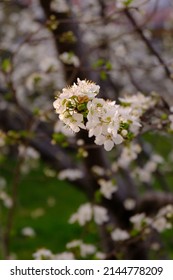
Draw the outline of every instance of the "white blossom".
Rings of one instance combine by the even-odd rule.
[[[26,236],[27,237],[34,237],[36,234],[33,228],[29,227],[26,227],[21,230],[22,235]]]
[[[132,161],[136,159],[138,155],[141,151],[141,149],[140,145],[132,142],[133,143],[131,143],[127,146],[124,147],[120,156],[118,159],[118,165],[123,168],[127,168]]]
[[[86,257],[88,255],[94,254],[96,252],[96,248],[95,246],[91,244],[87,244],[85,243],[81,240],[74,240],[66,244],[67,249],[72,249],[78,247],[80,249],[80,253],[81,257]]]
[[[82,171],[78,169],[63,169],[65,170],[61,170],[58,175],[58,179],[62,180],[67,179],[69,179],[71,181],[75,181],[75,180],[83,178],[84,175]]]
[[[58,69],[58,63],[52,55],[52,57],[48,56],[44,58],[44,59],[40,61],[40,65],[39,65],[41,70],[44,72],[50,71],[54,71]]]
[[[84,80],[77,79],[77,84],[74,83],[71,87],[64,88],[57,98],[54,102],[53,105],[61,121],[74,132],[79,132],[81,128],[87,130],[88,130],[88,137],[95,137],[94,142],[98,145],[104,145],[105,151],[111,151],[114,146],[121,144],[124,140],[137,135],[141,126],[140,119],[141,115],[148,109],[155,105],[156,101],[153,97],[147,97],[140,93],[136,95],[119,98],[121,104],[117,105],[115,101],[106,100],[94,97],[99,93],[100,87],[92,82]]]
[[[143,113],[143,112],[152,107],[155,105],[156,101],[155,99],[149,96],[145,96],[141,93],[139,92],[135,95],[127,96],[119,98],[119,99],[121,103],[126,105],[127,106],[129,105],[132,110],[133,114],[137,116],[141,116]]]
[[[81,205],[76,213],[72,214],[72,215],[69,220],[69,223],[79,222],[79,225],[83,226],[88,222],[92,220],[92,218],[93,218],[96,224],[100,225],[109,220],[107,209],[101,206],[97,205],[93,205],[89,203],[88,203]]]
[[[94,206],[93,209],[94,220],[96,224],[100,225],[109,220],[109,218],[108,214],[107,209],[101,206]]]
[[[6,180],[4,179],[6,178],[0,177],[0,190],[5,188],[7,184]]]
[[[131,217],[130,220],[133,225],[135,229],[140,230],[141,230],[142,227],[145,222],[146,224],[147,218],[145,214],[146,213],[139,213],[141,214],[137,214]]]
[[[79,67],[80,63],[79,58],[77,56],[70,52],[65,52],[60,55],[59,56],[60,60],[64,63],[66,64],[73,65],[76,67]]]
[[[61,252],[63,253],[55,254],[53,257],[53,259],[58,260],[74,260],[75,258],[74,254],[71,252]]]
[[[35,149],[31,147],[28,147],[21,145],[19,147],[19,155],[23,157],[36,160],[39,159],[40,155],[39,154]]]
[[[66,248],[69,249],[77,247],[80,247],[81,243],[82,245],[82,240],[73,240],[71,241],[66,244]]]
[[[95,97],[99,92],[100,87],[92,82],[91,82],[84,80],[77,79],[77,84],[74,83],[73,86],[69,87],[63,89],[62,93],[59,94],[58,98],[54,101],[53,105],[56,111],[59,115],[60,120],[62,120],[65,124],[66,125],[75,132],[79,132],[80,128],[85,129],[84,121],[83,117],[82,110],[84,110],[86,106],[85,104],[91,99]]]
[[[33,254],[33,258],[37,260],[48,259],[52,259],[54,255],[53,254],[50,250],[45,248],[42,248],[38,250]]]
[[[130,238],[130,236],[128,232],[119,228],[116,228],[115,230],[111,232],[111,236],[114,241],[122,241],[126,240]]]
[[[142,168],[141,167],[137,167],[133,170],[133,174],[134,178],[136,176],[142,182],[148,183],[150,182],[152,178],[152,174],[157,170],[159,164],[163,163],[163,158],[159,155],[155,154],[154,153]]]
[[[92,208],[90,203],[86,203],[86,204],[81,205],[76,213],[73,214],[70,218],[69,223],[72,223],[77,222],[82,226],[84,225],[92,219]]]
[[[92,165],[92,169],[91,167],[93,173],[99,176],[103,176],[105,173],[104,167],[103,169],[101,166],[95,165],[93,167]]]
[[[104,260],[106,258],[106,254],[102,252],[98,251],[97,253],[96,251],[95,257],[100,260]]]
[[[1,199],[3,203],[6,208],[11,208],[13,205],[13,200],[12,199],[5,191],[1,190],[0,193],[0,201]]]
[[[121,118],[120,120],[120,115],[118,110],[119,106],[115,105],[115,101],[106,101],[102,99],[98,98],[96,98],[91,101],[89,101],[87,107],[89,112],[88,113],[87,117],[88,123],[87,121],[86,128],[88,129],[89,133],[89,137],[95,136],[95,143],[98,145],[104,145],[105,150],[109,151],[113,148],[115,144],[119,144],[123,142],[123,138],[119,133],[118,131],[120,126]]]
[[[69,12],[69,8],[65,0],[55,0],[51,1],[51,10],[53,10],[53,11],[62,13],[63,12]]]
[[[169,114],[170,127],[170,128],[173,132],[173,114],[171,114],[170,116]]]
[[[103,195],[105,197],[108,199],[111,199],[113,193],[117,191],[117,185],[115,185],[111,180],[107,180],[101,179],[99,180],[98,181],[98,182],[100,186],[100,191]]]
[[[130,210],[134,209],[136,205],[136,201],[135,200],[131,198],[127,198],[123,203],[125,208],[128,210]]]
[[[159,217],[163,216],[168,217],[168,218],[173,216],[173,205],[169,204],[165,206],[160,209],[157,214],[157,217]]]
[[[54,132],[59,133],[63,133],[65,136],[69,137],[73,137],[74,135],[74,134],[71,129],[70,129],[66,126],[65,125],[62,121],[59,120],[55,123],[54,128]]]
[[[163,232],[164,230],[172,228],[171,222],[170,224],[165,217],[159,217],[157,218],[154,220],[153,219],[152,226],[152,227],[158,231],[159,232]]]
[[[86,244],[82,243],[80,247],[80,253],[82,257],[86,257],[87,255],[91,255],[95,253],[96,249],[96,247],[94,245],[90,244]]]
[[[169,219],[172,219],[173,215],[173,205],[169,204],[165,206],[160,209],[159,210],[157,214],[153,220],[152,227],[158,231],[159,232],[161,232],[167,229],[168,229],[172,228],[172,224],[170,223]]]

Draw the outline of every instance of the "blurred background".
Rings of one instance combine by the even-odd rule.
[[[173,258],[172,215],[169,227],[163,224],[163,230],[157,230],[144,237],[142,233],[128,244],[114,241],[114,252],[110,250],[112,244],[105,233],[105,229],[92,224],[87,227],[82,227],[76,223],[72,224],[68,222],[72,213],[76,212],[80,205],[89,201],[98,200],[98,178],[114,178],[119,186],[117,194],[110,200],[98,201],[108,209],[113,224],[129,231],[129,220],[132,215],[144,213],[152,218],[163,207],[173,204],[173,135],[172,137],[173,125],[168,126],[169,116],[173,111],[173,4],[171,0],[141,0],[137,1],[91,0],[5,0],[0,2],[0,202],[0,259],[32,259],[39,249],[49,250],[59,258],[64,258],[60,254],[67,251],[66,245],[70,240],[83,239],[87,243],[91,243],[104,253],[101,258],[138,259],[169,259]],[[100,145],[96,150],[93,139],[87,139],[86,135],[81,133],[77,137],[63,126],[55,113],[52,105],[56,95],[62,88],[75,82],[77,77],[94,81],[101,86],[101,97],[117,101],[120,96],[140,92],[147,96],[158,94],[162,100],[157,108],[146,113],[142,121],[144,130],[136,139],[141,148],[127,163],[129,155],[123,158],[123,147],[117,147],[107,154]],[[76,258],[97,259],[96,255],[91,253],[81,256],[76,252]],[[146,164],[154,161],[154,168]],[[78,174],[76,170],[84,172]],[[128,153],[133,152],[131,147]],[[131,247],[135,248],[132,254]],[[155,161],[154,155],[158,156]]]

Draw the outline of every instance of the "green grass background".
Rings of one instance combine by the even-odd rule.
[[[70,215],[76,211],[80,204],[84,203],[86,200],[85,195],[70,184],[64,181],[60,181],[56,178],[46,177],[43,173],[44,165],[41,163],[40,167],[36,170],[31,171],[28,175],[22,176],[19,184],[17,205],[11,238],[11,252],[16,254],[17,259],[32,259],[32,255],[38,248],[48,248],[54,253],[62,252],[65,251],[65,244],[73,239],[79,239],[81,234],[82,229],[76,224],[69,224],[68,222]],[[8,188],[11,189],[12,177],[12,172],[15,166],[15,162],[12,163],[7,161],[1,170],[8,183]],[[36,233],[36,237],[26,237],[22,235],[21,230],[25,227],[32,227]],[[1,206],[0,210],[1,221],[2,225],[6,223],[6,215],[8,210]],[[52,205],[48,201],[53,201]],[[1,259],[2,257],[2,251],[1,253]]]
[[[46,248],[52,250],[53,253],[59,253],[65,251],[65,247],[66,243],[74,239],[80,239],[84,234],[84,229],[75,224],[69,224],[68,222],[70,215],[76,211],[80,204],[87,202],[85,195],[74,186],[64,181],[59,181],[55,176],[54,178],[45,176],[43,171],[47,166],[42,162],[40,162],[39,167],[28,174],[21,176],[19,185],[17,205],[13,227],[11,235],[11,240],[10,251],[15,254],[17,259],[32,259],[32,255],[38,248]],[[172,136],[160,135],[151,133],[145,135],[145,141],[147,141],[153,146],[153,151],[160,154],[168,161],[169,155],[173,148]],[[0,164],[0,175],[7,179],[7,189],[10,194],[15,165],[18,164],[13,160],[4,158]],[[162,233],[164,245],[170,258],[173,259],[173,233],[172,229]],[[2,206],[2,202],[0,200],[0,226],[4,226],[6,222],[6,215],[8,210]],[[25,227],[31,227],[35,230],[36,236],[34,237],[26,237],[22,235],[21,230]],[[170,172],[165,178],[171,189],[173,192],[173,172]],[[94,229],[88,238],[88,241],[97,242],[97,238]],[[153,184],[156,190],[162,190],[160,183],[156,179]],[[0,259],[4,258],[0,250]],[[50,201],[55,202],[50,206]],[[150,256],[154,259],[154,254]],[[33,216],[38,213],[37,217]],[[42,215],[38,216],[40,212]],[[85,232],[86,237],[88,233]]]

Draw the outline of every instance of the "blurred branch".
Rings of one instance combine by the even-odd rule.
[[[13,226],[15,213],[17,200],[18,194],[18,190],[20,178],[20,172],[21,166],[23,162],[23,158],[20,158],[19,156],[17,164],[14,170],[14,175],[12,185],[12,196],[11,194],[12,200],[12,205],[7,214],[7,221],[6,226],[4,230],[3,238],[4,242],[4,249],[5,259],[9,259],[10,255],[10,245],[12,228]]]
[[[172,81],[171,74],[172,74],[166,63],[159,53],[158,52],[153,46],[149,39],[147,37],[144,33],[140,26],[139,26],[137,22],[130,11],[128,9],[124,9],[124,12],[127,17],[132,25],[135,29],[137,33],[138,33],[142,40],[145,44],[151,53],[152,54],[155,56],[163,67],[165,71],[166,76]]]
[[[138,202],[137,208],[138,210],[138,212],[144,212],[148,215],[156,214],[159,209],[169,204],[172,204],[173,206],[173,194],[169,192],[165,193],[166,192],[151,191],[144,194],[143,195]]]

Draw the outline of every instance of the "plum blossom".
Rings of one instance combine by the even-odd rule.
[[[79,58],[77,56],[70,52],[66,52],[62,53],[59,57],[62,62],[66,64],[73,65],[76,67],[79,67],[80,63]]]
[[[21,231],[22,235],[28,237],[34,237],[36,234],[34,229],[30,227],[24,227]]]
[[[73,214],[70,218],[69,223],[72,223],[77,222],[82,226],[84,225],[92,219],[92,209],[90,203],[86,203],[86,204],[81,205],[76,213]]]
[[[60,94],[57,97],[53,104],[57,114],[59,114],[59,119],[69,128],[76,133],[83,129],[88,130],[88,137],[95,137],[94,144],[103,145],[106,151],[111,151],[114,146],[121,144],[124,140],[131,139],[136,135],[137,135],[141,126],[140,118],[145,111],[155,105],[155,101],[153,97],[146,97],[141,93],[139,93],[135,96],[127,96],[123,98],[119,98],[120,103],[119,105],[114,101],[106,100],[95,97],[99,93],[100,87],[94,83],[86,80],[81,80],[78,78],[76,83],[75,83],[70,87],[64,88]]]
[[[118,160],[118,165],[123,168],[127,168],[132,161],[136,159],[138,155],[141,151],[141,149],[140,145],[135,143],[131,142],[129,145],[124,147],[120,156]]]
[[[138,177],[138,178],[141,182],[148,183],[152,180],[152,175],[157,169],[159,165],[163,163],[163,159],[160,155],[154,154],[153,154],[150,159],[150,160],[146,162],[146,163],[142,168],[137,166],[133,172],[133,177]]]
[[[145,96],[140,92],[139,92],[135,95],[131,95],[120,98],[119,99],[122,105],[129,106],[130,106],[134,115],[140,116],[148,109],[152,107],[156,104],[156,99],[151,96]]]
[[[98,182],[100,186],[100,191],[103,195],[105,197],[108,199],[111,199],[113,193],[117,191],[117,187],[111,180],[107,180],[102,179],[98,180]]]
[[[7,184],[6,180],[4,179],[6,178],[0,177],[0,190],[5,188]]]
[[[125,208],[128,210],[133,210],[134,209],[136,205],[136,201],[135,200],[131,198],[126,198],[128,199],[125,199],[124,203],[123,203]]]
[[[1,199],[5,207],[9,209],[10,208],[13,206],[13,200],[12,199],[5,191],[1,190],[0,193],[0,201]]]
[[[38,249],[33,255],[33,258],[37,260],[50,259],[51,259],[53,258],[53,254],[50,250],[45,248],[40,248],[42,249]]]
[[[106,208],[97,205],[93,207],[93,214],[95,223],[99,225],[103,224],[103,223],[108,221],[109,219],[108,213]]]
[[[123,241],[129,238],[130,238],[130,236],[128,232],[119,228],[116,228],[113,232],[112,230],[111,236],[114,241]]]
[[[67,179],[69,179],[71,181],[78,180],[76,179],[81,179],[83,176],[83,172],[81,170],[77,169],[63,169],[65,170],[61,170],[58,175],[58,179],[62,180]]]
[[[138,214],[137,214],[131,217],[130,220],[133,225],[135,229],[140,230],[142,229],[144,223],[146,223],[147,219],[146,214],[144,213],[140,213]]]
[[[77,79],[77,84],[74,83],[73,86],[69,87],[63,89],[62,93],[59,94],[58,98],[54,101],[53,105],[55,109],[57,114],[59,114],[59,118],[65,123],[65,125],[75,132],[79,132],[80,128],[85,129],[83,112],[84,113],[85,113],[86,107],[87,102],[93,98],[99,93],[99,91],[100,87],[92,82],[91,82],[84,80]]]
[[[172,228],[172,225],[170,221],[168,220],[172,219],[173,215],[173,206],[170,204],[167,205],[161,208],[158,212],[156,216],[153,220],[152,227],[159,232],[163,232],[164,230]]]
[[[115,105],[115,101],[106,101],[100,98],[96,98],[91,101],[88,102],[87,107],[89,112],[88,113],[87,118],[88,122],[86,124],[86,128],[88,129],[89,133],[89,137],[95,136],[95,143],[98,145],[104,145],[105,150],[109,151],[113,148],[115,144],[119,144],[123,142],[123,138],[119,133],[118,131],[120,126],[120,120],[121,122],[119,111],[118,112],[119,105]]]
[[[152,226],[152,227],[158,231],[159,232],[163,232],[164,230],[172,228],[171,222],[170,224],[165,217],[160,217],[158,218],[157,218],[153,221]]]
[[[107,211],[108,210],[103,207],[98,205],[93,205],[89,203],[87,203],[80,206],[77,212],[72,215],[69,220],[69,223],[73,223],[77,222],[80,224],[78,225],[84,226],[86,223],[91,221],[92,219],[93,218],[96,224],[100,225],[109,220],[109,217]]]
[[[96,248],[95,246],[91,244],[87,244],[85,243],[81,240],[74,240],[66,244],[67,249],[72,249],[78,247],[80,249],[80,253],[81,257],[86,257],[88,255],[94,254],[96,252]]]
[[[75,258],[73,253],[71,252],[61,252],[63,253],[55,254],[53,258],[53,259],[58,260],[74,260]]]
[[[170,126],[170,130],[173,131],[173,114],[169,115]]]

